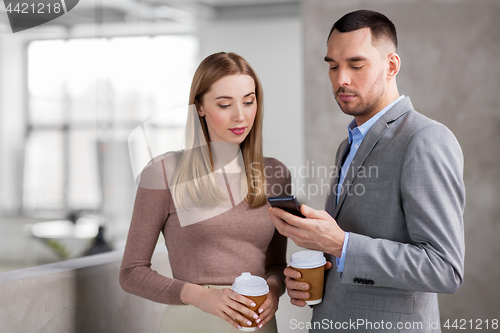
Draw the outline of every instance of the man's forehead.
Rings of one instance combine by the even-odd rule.
[[[379,50],[372,44],[372,36],[370,28],[364,28],[349,32],[339,32],[338,30],[334,30],[331,35],[327,45],[327,57],[336,60],[335,57],[350,58],[358,56],[363,56],[367,58],[379,54]]]
[[[333,31],[329,39],[328,44],[336,47],[347,46],[359,46],[364,44],[371,45],[372,40],[372,36],[370,28],[366,27],[368,28],[364,28],[348,32],[341,32],[337,30]]]

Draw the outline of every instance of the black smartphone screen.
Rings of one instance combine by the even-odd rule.
[[[300,205],[295,196],[282,196],[280,197],[270,197],[269,196],[268,201],[272,207],[276,207],[284,210],[294,215],[298,216],[302,218],[306,218],[305,217],[300,211]]]

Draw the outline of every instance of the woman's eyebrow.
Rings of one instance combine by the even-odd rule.
[[[222,99],[233,99],[233,97],[229,96],[219,96],[215,98],[215,100]],[[244,97],[244,98],[247,97],[251,95],[255,95],[255,92],[251,92],[247,94]]]

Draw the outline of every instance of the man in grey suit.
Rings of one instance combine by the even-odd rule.
[[[306,325],[313,332],[339,331],[344,332],[440,332],[439,313],[437,293],[455,293],[461,285],[463,277],[464,245],[463,214],[465,195],[463,180],[463,156],[456,138],[445,126],[426,117],[414,110],[409,98],[399,94],[396,82],[396,76],[400,68],[395,27],[388,18],[377,12],[363,10],[347,14],[334,24],[329,36],[325,60],[329,65],[329,75],[336,100],[343,112],[355,117],[349,126],[349,137],[340,145],[336,157],[337,171],[332,180],[331,191],[327,198],[325,211],[317,211],[305,205],[301,205],[301,211],[308,219],[302,219],[276,208],[270,209],[271,218],[280,233],[294,240],[299,246],[324,252],[330,262],[335,262],[338,267],[326,271],[323,303],[314,306],[312,321]],[[292,279],[300,277],[300,273],[289,267],[285,270],[288,292],[293,305],[304,306],[309,285]]]

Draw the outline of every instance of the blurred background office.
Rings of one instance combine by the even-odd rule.
[[[251,63],[263,81],[265,92],[265,133],[266,155],[279,156],[288,165],[299,165],[304,159],[304,141],[302,125],[303,95],[300,4],[296,1],[106,1],[81,1],[72,11],[44,25],[14,34],[10,30],[7,16],[3,15],[1,42],[1,173],[0,201],[2,218],[1,270],[45,263],[81,255],[97,231],[95,226],[104,225],[105,238],[110,247],[117,249],[124,247],[135,194],[134,171],[140,170],[142,165],[136,165],[136,142],[128,138],[136,127],[160,116],[163,120],[161,127],[148,133],[151,146],[162,141],[164,150],[175,150],[182,141],[191,79],[200,60],[213,52],[230,51],[239,53]],[[129,159],[129,147],[135,155]],[[33,224],[47,221],[60,223]],[[157,148],[153,155],[162,153]]]
[[[288,165],[294,177],[294,191],[303,203],[322,210],[329,182],[327,169],[332,165],[338,145],[346,136],[350,118],[342,114],[333,97],[324,60],[327,34],[332,24],[346,12],[363,8],[374,9],[387,15],[397,25],[402,68],[397,78],[401,94],[409,95],[418,111],[445,124],[455,133],[464,151],[467,200],[465,215],[466,241],[466,272],[464,284],[456,295],[440,295],[442,319],[498,320],[500,266],[496,263],[500,255],[500,170],[498,93],[500,85],[500,67],[497,63],[500,52],[500,3],[495,0],[468,1],[464,0],[405,1],[277,0],[84,0],[66,14],[46,24],[13,34],[3,6],[0,15],[0,272],[78,257],[108,249],[121,250],[125,244],[136,188],[133,169],[141,168],[129,157],[134,148],[128,139],[136,128],[161,115],[161,126],[150,126],[150,144],[166,149],[176,149],[181,144],[190,84],[195,68],[205,56],[218,51],[236,52],[248,60],[261,79],[264,90],[264,152]],[[281,312],[308,313],[309,309],[295,309],[282,305]],[[289,253],[297,249],[291,241]]]

